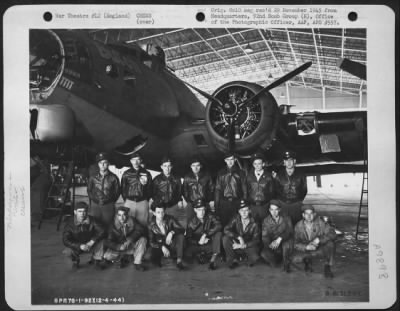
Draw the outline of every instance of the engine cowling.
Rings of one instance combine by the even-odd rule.
[[[206,123],[207,129],[217,149],[223,152],[227,152],[229,147],[228,138],[228,132],[229,124],[233,119],[235,137],[234,142],[234,152],[243,157],[247,156],[256,151],[267,151],[271,146],[276,134],[279,124],[279,111],[277,102],[270,92],[264,92],[247,104],[240,107],[240,104],[255,94],[263,88],[260,85],[242,81],[233,81],[222,86],[215,91],[213,96],[220,100],[222,107],[216,101],[208,101],[206,109]]]
[[[30,105],[30,122],[31,140],[38,140],[42,142],[64,142],[73,139],[75,126],[75,117],[73,111],[67,106],[56,104],[49,105]]]

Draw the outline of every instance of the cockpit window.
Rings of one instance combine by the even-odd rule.
[[[31,102],[40,102],[49,96],[57,84],[62,74],[64,66],[64,50],[61,41],[55,33],[49,30],[30,30],[29,79],[29,83],[31,98]]]
[[[89,52],[86,46],[82,42],[71,39],[65,40],[66,62],[66,74],[68,74],[83,81],[89,82],[91,76],[90,71],[91,73],[90,59]]]

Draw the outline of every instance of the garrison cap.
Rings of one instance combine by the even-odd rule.
[[[136,158],[140,158],[141,160],[141,155],[139,153],[135,152],[131,154],[129,158],[130,159]]]
[[[281,208],[281,204],[280,201],[273,199],[272,200],[271,199],[269,203],[270,207],[272,205],[278,206],[277,207]]]
[[[202,164],[202,160],[201,162],[200,158],[196,157],[193,157],[190,162],[190,166],[191,165],[194,163],[198,163]]]
[[[255,160],[259,159],[263,161],[264,163],[266,160],[263,154],[259,153],[256,153],[252,155],[251,160],[252,164]]]
[[[195,200],[193,204],[193,208],[199,208],[206,207],[205,201],[202,199],[199,199]]]
[[[240,209],[248,207],[249,209],[249,206],[246,200],[240,200],[240,204],[238,208],[237,207],[238,212]]]
[[[123,206],[119,206],[118,208],[117,206],[117,212],[120,211],[124,211],[127,215],[129,213],[130,209],[127,207]]]
[[[97,163],[103,160],[105,160],[109,161],[109,158],[108,154],[104,152],[101,152],[97,154],[96,157],[96,161]]]
[[[168,156],[164,156],[161,160],[161,164],[160,162],[161,165],[167,162],[173,163],[172,162],[172,161],[170,157]]]
[[[224,159],[231,157],[236,157],[235,153],[233,152],[226,152],[224,155]]]
[[[291,159],[289,158],[295,159],[296,155],[294,152],[290,151],[286,151],[283,156],[283,159]]]
[[[309,204],[305,204],[301,207],[301,211],[304,212],[307,210],[312,210],[310,211],[315,212],[315,208],[311,205]]]
[[[74,206],[74,210],[82,209],[86,209],[87,211],[88,207],[88,204],[82,201],[81,202],[77,202]]]
[[[163,208],[165,210],[167,207],[166,203],[162,202],[153,202],[153,204],[151,206],[151,210],[154,211],[155,211],[156,208]]]

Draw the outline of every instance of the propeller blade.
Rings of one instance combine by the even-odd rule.
[[[366,80],[366,67],[365,65],[358,62],[352,61],[346,58],[339,58],[337,62],[337,66],[341,69],[363,80]]]
[[[234,121],[232,119],[229,121],[228,130],[228,152],[234,152],[235,137],[233,136],[235,135],[234,130]]]
[[[253,100],[257,97],[262,93],[266,91],[268,91],[289,80],[307,69],[312,65],[312,61],[305,63],[299,67],[285,75],[280,78],[276,80],[272,83],[265,87],[254,95],[239,105],[239,108],[247,104]]]
[[[217,99],[217,98],[194,86],[189,83],[184,81],[176,76],[172,74],[167,71],[166,72],[176,79],[180,81],[188,86],[193,89],[201,95],[211,101],[213,101],[217,103],[218,105],[222,107],[223,106],[222,102]]]

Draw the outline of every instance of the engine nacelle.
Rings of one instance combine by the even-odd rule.
[[[75,117],[73,111],[67,106],[55,104],[49,105],[30,105],[30,124],[31,140],[38,140],[42,142],[63,142],[71,140],[74,136],[75,122]]]
[[[209,101],[206,108],[206,123],[207,129],[217,149],[223,152],[227,152],[229,145],[228,140],[229,124],[233,119],[234,129],[234,152],[241,156],[247,156],[254,152],[259,150],[266,151],[270,148],[275,137],[279,124],[279,110],[275,98],[268,92],[264,92],[252,101],[245,105],[241,106],[240,104],[255,94],[263,88],[259,85],[242,81],[234,81],[226,84],[217,89],[213,95],[221,101],[222,107],[217,103],[213,101]]]

